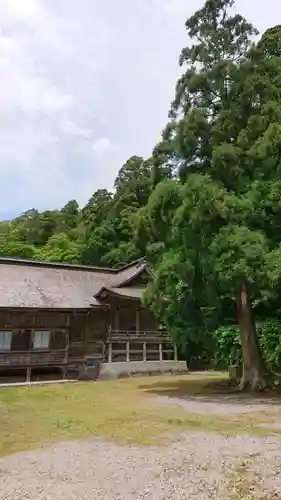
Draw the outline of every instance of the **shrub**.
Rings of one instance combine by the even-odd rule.
[[[216,365],[222,368],[226,368],[230,365],[237,365],[241,364],[242,356],[239,329],[236,325],[232,325],[230,326],[225,326],[221,327],[216,330],[214,335],[216,343],[215,353],[214,357]]]
[[[266,364],[275,372],[281,372],[281,320],[279,319],[273,318],[261,321],[257,321],[257,331],[261,347]],[[235,324],[230,326],[224,326],[217,329],[214,334],[216,344],[214,357],[217,365],[223,368],[227,368],[230,365],[237,365],[241,364],[242,360],[241,344],[240,340],[239,329]]]
[[[203,369],[208,368],[210,364],[210,360],[214,359],[214,355],[216,351],[215,347],[216,345],[215,339],[212,335],[208,335],[204,340],[196,342],[189,341],[185,347],[181,345],[180,354],[180,358],[185,360],[190,369]]]
[[[273,372],[281,372],[281,319],[268,319],[264,321],[257,323],[257,329],[262,350],[266,362]]]

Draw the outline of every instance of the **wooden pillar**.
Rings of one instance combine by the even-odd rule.
[[[145,363],[146,359],[146,342],[143,342],[143,360]]]
[[[33,343],[34,333],[34,329],[36,322],[36,318],[34,313],[32,316],[32,330],[30,331],[29,342],[29,348],[30,356],[32,356]],[[26,382],[29,383],[31,382],[31,367],[27,367],[26,372]]]
[[[102,362],[106,361],[105,358],[106,348],[106,344],[104,340],[102,342]]]
[[[163,355],[162,342],[160,342],[159,345],[159,361],[163,361]]]
[[[138,309],[136,309],[136,333],[139,334],[140,330],[140,310]]]
[[[64,363],[63,374],[63,378],[65,379],[67,375],[68,359],[69,346],[70,340],[69,330],[70,320],[70,316],[67,316],[67,325],[65,339],[65,350]]]
[[[177,347],[178,346],[174,345],[174,361],[178,361],[178,352]]]
[[[112,361],[112,343],[113,342],[109,341],[108,346],[108,362],[111,363]]]
[[[119,312],[118,308],[115,309],[114,318],[114,330],[119,331]]]
[[[84,320],[83,321],[83,334],[84,350],[85,354],[88,354],[87,345],[88,347],[89,337],[90,337],[89,332],[89,326],[90,328],[89,321],[89,314],[88,312]]]
[[[31,367],[28,367],[26,371],[26,382],[30,383],[31,381]]]
[[[34,331],[34,329],[30,330],[29,345],[29,349],[27,350],[32,351],[33,347]]]
[[[126,345],[126,362],[129,362],[130,360],[130,342],[131,341],[127,340]]]

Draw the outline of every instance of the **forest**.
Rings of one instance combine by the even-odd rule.
[[[279,307],[281,296],[281,26],[270,27],[260,35],[252,23],[233,10],[234,0],[207,0],[203,6],[186,21],[187,43],[179,57],[181,76],[175,85],[175,94],[161,139],[148,158],[133,156],[120,168],[111,193],[107,189],[95,191],[84,208],[72,199],[62,209],[42,211],[31,209],[12,220],[0,222],[0,255],[23,258],[117,267],[140,257],[146,257],[151,266],[153,278],[144,298],[145,304],[151,308],[191,358],[206,356],[227,364],[244,362],[240,388],[250,387],[259,390],[277,383],[273,372],[281,369],[281,311]]]

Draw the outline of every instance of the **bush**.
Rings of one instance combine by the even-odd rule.
[[[242,358],[241,345],[239,332],[239,328],[234,325],[217,328],[214,334],[216,345],[214,358],[217,366],[226,369],[230,365],[237,365],[241,364]]]
[[[260,343],[264,357],[267,364],[272,371],[280,373],[281,371],[281,320],[277,319],[268,319],[265,321],[257,323],[257,329],[259,337]]]
[[[210,334],[203,340],[198,340],[198,342],[189,341],[186,346],[182,345],[179,351],[180,358],[186,361],[189,368],[192,369],[206,369],[210,367],[210,363],[212,359],[214,359],[216,343],[214,336]]]
[[[257,321],[257,331],[261,347],[266,364],[270,367],[272,371],[281,373],[281,320],[274,318],[261,321]],[[217,365],[222,368],[226,368],[230,365],[240,365],[242,361],[241,345],[238,325],[219,327],[214,334],[216,344],[214,357]]]

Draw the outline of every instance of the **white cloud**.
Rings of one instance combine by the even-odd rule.
[[[62,133],[69,135],[75,136],[78,138],[91,139],[92,133],[91,129],[84,128],[80,126],[75,121],[65,118],[67,119],[62,119],[60,123],[60,129]]]
[[[194,9],[194,4],[188,6],[188,8],[187,9],[188,2],[185,1],[187,0],[156,0],[157,4],[158,7],[163,9],[166,13],[173,15],[176,14],[176,15],[181,14],[186,14],[188,10],[192,9],[193,11]]]
[[[92,150],[96,153],[100,155],[104,155],[107,152],[113,148],[113,146],[109,138],[105,137],[101,137],[94,142],[92,146]]]
[[[0,0],[0,214],[19,212],[35,206],[43,208],[63,205],[69,198],[76,198],[83,204],[95,189],[112,185],[117,171],[130,155],[149,155],[166,122],[169,105],[173,97],[173,88],[179,73],[178,58],[182,47],[186,45],[185,18],[202,5],[204,0],[196,0],[191,4],[184,0],[76,0]],[[258,6],[251,0],[244,2],[237,0],[237,7],[264,28],[277,18],[279,2],[272,0]]]
[[[41,16],[42,12],[42,4],[39,3],[38,0],[24,0],[22,3],[17,0],[1,0],[1,8],[8,16],[10,15],[14,19],[24,19],[29,22],[34,19],[37,20]]]

